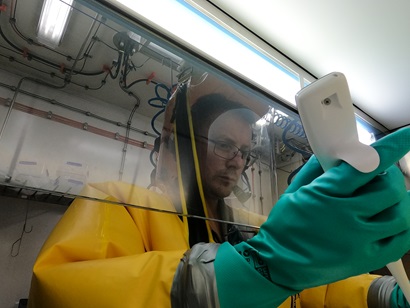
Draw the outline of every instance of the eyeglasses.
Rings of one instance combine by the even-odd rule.
[[[246,161],[249,157],[251,152],[248,150],[243,150],[232,144],[227,142],[213,140],[203,136],[196,136],[202,138],[214,144],[214,154],[218,156],[227,160],[230,160],[237,156],[238,152],[241,152],[241,158]]]

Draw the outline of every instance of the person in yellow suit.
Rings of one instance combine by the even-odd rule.
[[[182,89],[177,95],[172,136],[166,140],[175,144],[175,162],[178,167],[178,177],[167,183],[169,192],[160,193],[122,182],[112,182],[86,185],[82,194],[88,198],[78,198],[72,203],[43,246],[34,266],[29,301],[30,308],[115,307],[369,307],[404,307],[406,301],[392,278],[365,274],[400,258],[410,247],[410,200],[404,184],[403,176],[394,163],[410,150],[410,129],[404,129],[382,139],[373,145],[380,155],[381,161],[376,171],[369,174],[361,174],[346,163],[342,163],[324,173],[316,159],[312,156],[273,208],[255,236],[247,240],[246,233],[229,218],[233,210],[226,207],[223,201],[232,191],[244,168],[251,149],[253,116],[248,109],[217,94],[202,96],[192,107],[187,103],[186,90]]]

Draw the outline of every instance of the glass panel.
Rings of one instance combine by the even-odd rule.
[[[26,59],[15,58],[27,41],[36,42],[35,31],[30,25],[36,18],[23,19],[25,8],[35,10],[35,1],[19,1],[12,15],[14,25],[2,14],[1,21],[2,31],[9,40],[19,42],[0,52],[3,56],[0,61],[0,122],[2,126],[0,138],[0,179],[2,195],[23,195],[27,198],[69,205],[73,199],[101,200],[118,205],[164,212],[194,219],[235,222],[239,225],[260,226],[298,168],[311,154],[297,115],[279,102],[239,82],[232,77],[175,46],[168,43],[133,22],[123,20],[111,11],[95,11],[75,1],[65,35],[60,46],[52,50],[40,44],[33,44],[33,48],[25,53]]]

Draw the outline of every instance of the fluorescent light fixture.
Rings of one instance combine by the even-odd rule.
[[[143,44],[145,44],[147,40],[139,35],[133,32],[129,31],[128,30],[127,34],[130,39],[134,41],[139,43],[137,49],[139,50]]]
[[[356,121],[357,127],[358,137],[360,142],[364,144],[369,145],[376,141],[375,135],[371,132],[369,132],[367,128],[358,121]]]
[[[121,4],[155,24],[161,28],[192,46],[198,51],[204,53],[243,78],[259,86],[268,92],[284,99],[293,105],[296,105],[294,96],[300,89],[300,83],[298,75],[293,73],[282,65],[258,51],[258,50],[232,34],[203,14],[181,0],[152,0],[148,1],[136,0],[110,0]]]
[[[57,47],[60,43],[66,27],[73,0],[44,0],[41,14],[40,19],[38,26],[37,37],[39,42],[43,44],[52,48]]]
[[[308,85],[311,81],[294,72],[281,63],[266,55],[250,44],[231,33],[216,22],[185,2],[186,0],[108,0],[114,3],[120,4],[161,28],[166,32],[184,41],[198,51],[206,54],[224,66],[230,68],[233,72],[258,85],[265,90],[285,100],[296,107],[295,95],[302,87]],[[357,126],[360,142],[370,144],[375,141],[375,136],[357,121]],[[262,118],[258,124],[264,124],[269,118]],[[177,63],[179,59],[171,59]]]

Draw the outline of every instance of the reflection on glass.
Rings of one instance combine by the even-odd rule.
[[[213,60],[222,64],[252,82],[257,84],[266,90],[280,97],[293,105],[296,105],[294,97],[296,92],[300,89],[300,85],[299,76],[282,64],[272,58],[267,56],[249,44],[224,29],[192,7],[177,1],[151,1],[147,2],[131,0],[116,0],[121,4],[159,26],[164,30],[181,39],[188,44],[195,47],[199,51],[213,58]],[[169,18],[169,16],[178,16],[178,18]],[[157,9],[161,6],[161,10]]]
[[[14,121],[8,121],[3,137],[0,141],[0,182],[8,188],[3,191],[12,194],[24,194],[35,200],[69,205],[73,199],[104,200],[109,203],[170,213],[177,213],[181,216],[206,218],[210,220],[235,221],[239,224],[257,226],[265,219],[294,166],[302,163],[302,155],[287,145],[306,144],[306,140],[295,133],[290,124],[297,116],[242,85],[199,60],[185,59],[184,54],[137,27],[117,23],[75,2],[72,17],[78,23],[69,23],[68,35],[63,38],[61,50],[55,52],[36,45],[35,56],[56,65],[51,79],[48,73],[32,79],[33,72],[39,72],[42,62],[32,61],[31,66],[14,63],[27,77],[21,78],[6,70],[10,65],[0,67],[0,95],[3,99],[1,108],[13,107],[11,113]],[[76,47],[74,53],[81,55],[85,48],[86,54],[65,70],[60,67],[61,57],[71,51],[64,46]],[[85,37],[87,42],[73,40],[78,36]],[[230,52],[222,61],[229,61],[233,58]],[[155,201],[143,199],[143,195],[150,195]],[[278,76],[277,84],[286,79]],[[21,13],[17,6],[15,13],[19,17]],[[6,97],[13,97],[11,105]],[[285,140],[282,135],[288,128]],[[231,37],[233,44],[240,44]]]

